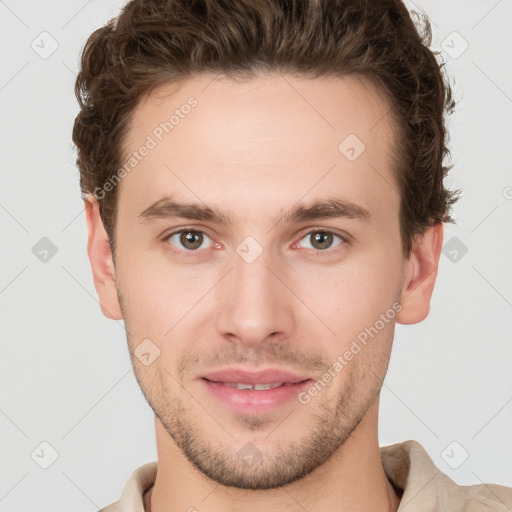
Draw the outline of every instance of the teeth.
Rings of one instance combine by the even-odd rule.
[[[278,383],[258,384],[234,383],[229,383],[223,382],[224,385],[242,390],[258,390],[256,391],[272,389],[280,386],[285,383]]]
[[[275,388],[280,386],[284,383],[272,383],[268,384],[255,384],[254,387],[255,390],[266,390]]]

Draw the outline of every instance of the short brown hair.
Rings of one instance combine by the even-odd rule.
[[[74,122],[73,141],[77,147],[82,194],[96,194],[122,164],[122,144],[129,128],[130,117],[141,98],[161,85],[182,80],[199,73],[211,72],[234,78],[249,78],[259,72],[289,72],[310,78],[355,75],[368,79],[382,91],[390,103],[395,134],[394,169],[401,197],[400,224],[403,254],[409,256],[415,235],[424,233],[427,228],[442,222],[452,222],[451,207],[458,198],[458,191],[448,191],[443,180],[451,166],[442,165],[449,151],[446,145],[445,113],[451,113],[455,105],[450,87],[436,58],[437,54],[431,51],[431,26],[426,15],[415,13],[416,24],[401,0],[132,0],[125,5],[120,15],[92,33],[83,50],[75,90],[81,109]],[[115,257],[116,186],[99,198],[101,216]]]

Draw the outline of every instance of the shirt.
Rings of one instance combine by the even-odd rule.
[[[479,484],[467,486],[460,486],[437,468],[421,444],[412,439],[401,443],[380,447],[381,459],[385,473],[401,497],[401,501],[397,512],[505,512],[512,512],[512,487],[493,484]],[[157,470],[157,462],[150,462],[141,466],[132,473],[124,487],[119,500],[104,508],[99,512],[144,512],[143,495],[155,482]]]

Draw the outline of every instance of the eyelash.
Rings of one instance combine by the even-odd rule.
[[[194,256],[207,249],[200,249],[192,250],[182,249],[182,250],[175,248],[169,243],[169,239],[175,235],[190,232],[198,234],[202,234],[211,239],[205,232],[197,229],[189,228],[183,228],[172,232],[164,236],[163,239],[168,249],[175,254],[183,255],[186,257]],[[347,238],[339,234],[329,230],[316,228],[309,231],[302,236],[299,240],[299,242],[305,238],[315,233],[330,234],[342,241],[334,249],[330,248],[324,250],[310,249],[315,254],[321,255],[330,254],[336,251],[336,248],[348,244]]]

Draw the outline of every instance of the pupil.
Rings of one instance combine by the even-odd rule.
[[[195,249],[201,246],[202,240],[202,234],[195,232],[184,232],[181,236],[181,243],[186,247],[190,249]]]
[[[313,245],[317,244],[321,246],[316,248],[320,249],[324,249],[327,248],[331,245],[332,241],[332,234],[328,233],[325,233],[319,232],[314,234],[314,239],[315,243]]]

